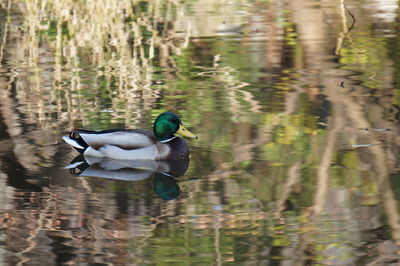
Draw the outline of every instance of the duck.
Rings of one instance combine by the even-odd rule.
[[[189,148],[185,140],[176,135],[178,135],[192,139],[197,139],[197,136],[184,127],[179,116],[171,112],[164,112],[157,117],[153,125],[153,132],[141,129],[123,129],[101,130],[94,131],[86,130],[74,130],[70,132],[68,136],[62,136],[63,140],[74,148],[81,154],[86,156],[101,157],[122,160],[177,160],[189,158]]]

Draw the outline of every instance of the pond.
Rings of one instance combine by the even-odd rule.
[[[337,1],[293,0],[245,0],[137,1],[1,0],[0,8],[0,265],[226,265],[397,265],[400,261],[400,192],[399,149],[400,91],[399,12],[398,1],[390,0]],[[156,117],[166,111],[177,113],[184,125],[199,137],[195,140],[186,140],[190,148],[189,161],[126,161],[83,157],[61,139],[72,130],[143,129],[151,130]]]

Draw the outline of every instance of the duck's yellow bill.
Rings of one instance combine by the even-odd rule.
[[[176,133],[182,136],[187,137],[193,139],[197,139],[197,136],[188,130],[182,125],[181,124],[177,132]]]

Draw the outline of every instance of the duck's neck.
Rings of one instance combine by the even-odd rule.
[[[160,143],[167,143],[172,140],[176,138],[178,136],[172,136],[174,137],[165,140],[161,140]]]

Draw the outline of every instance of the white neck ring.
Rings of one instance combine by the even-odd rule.
[[[159,141],[162,143],[166,143],[176,138],[176,136],[173,137],[165,140]]]

